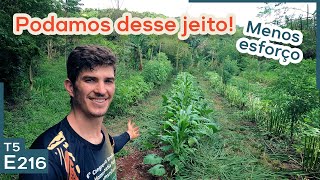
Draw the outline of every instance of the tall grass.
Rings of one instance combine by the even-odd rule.
[[[188,179],[192,180],[201,178],[202,179],[261,179],[281,179],[281,177],[272,171],[263,164],[262,160],[256,157],[252,152],[250,148],[250,143],[246,143],[248,137],[242,136],[233,132],[227,131],[222,131],[223,135],[216,135],[210,138],[203,139],[197,152],[197,158],[194,158],[192,162],[186,166],[184,173],[180,175],[179,179]]]
[[[274,72],[268,71],[262,71],[250,70],[242,72],[240,76],[231,78],[229,82],[225,86],[224,95],[232,105],[242,108],[244,104],[244,113],[246,118],[256,121],[260,125],[271,135],[275,138],[279,136],[286,141],[288,147],[294,147],[302,158],[302,163],[305,170],[311,173],[315,171],[319,171],[319,136],[307,132],[313,130],[319,131],[319,115],[313,115],[313,109],[317,109],[320,105],[319,100],[319,92],[316,88],[315,73],[315,60],[306,60],[295,66],[291,65],[285,68],[273,67]],[[309,124],[308,128],[302,128],[298,125],[305,124]],[[216,81],[209,78],[212,85],[217,84]],[[297,157],[297,162],[301,159]],[[217,85],[212,88],[217,88]]]

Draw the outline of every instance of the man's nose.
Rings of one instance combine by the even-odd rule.
[[[98,83],[97,84],[95,89],[95,93],[102,94],[100,95],[105,95],[107,91],[107,89],[104,83],[105,82],[100,82]]]

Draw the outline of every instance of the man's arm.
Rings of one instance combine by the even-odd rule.
[[[116,153],[120,151],[128,141],[137,138],[139,135],[140,137],[139,131],[139,127],[135,126],[135,123],[132,123],[131,119],[129,119],[127,125],[127,131],[118,136],[111,137],[109,134],[109,138],[112,144],[113,142],[114,144],[114,153]],[[106,127],[103,124],[102,128],[103,132],[107,133]]]
[[[119,152],[130,139],[130,137],[128,133],[126,132],[122,133],[122,134],[118,136],[110,137],[113,139],[114,143],[114,153],[115,153]]]

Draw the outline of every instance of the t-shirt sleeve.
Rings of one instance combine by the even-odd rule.
[[[130,137],[128,133],[126,132],[122,133],[121,135],[112,137],[112,138],[114,142],[114,153],[115,153],[119,152],[130,139]]]
[[[19,175],[19,179],[24,180],[60,180],[64,179],[64,174],[61,168],[63,167],[61,166],[59,166],[58,162],[61,162],[57,158],[52,151],[48,151],[48,159],[47,163],[48,173],[42,174],[21,174]],[[52,138],[53,135],[49,135],[45,136],[42,134],[36,139],[30,147],[30,149],[47,149],[49,143]]]

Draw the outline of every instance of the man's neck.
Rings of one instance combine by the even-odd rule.
[[[89,142],[93,144],[99,144],[102,142],[103,138],[103,133],[102,135],[101,130],[103,119],[103,117],[94,118],[92,117],[87,117],[80,112],[74,111],[76,110],[71,110],[70,114],[66,117],[70,125],[75,132],[83,138]]]

